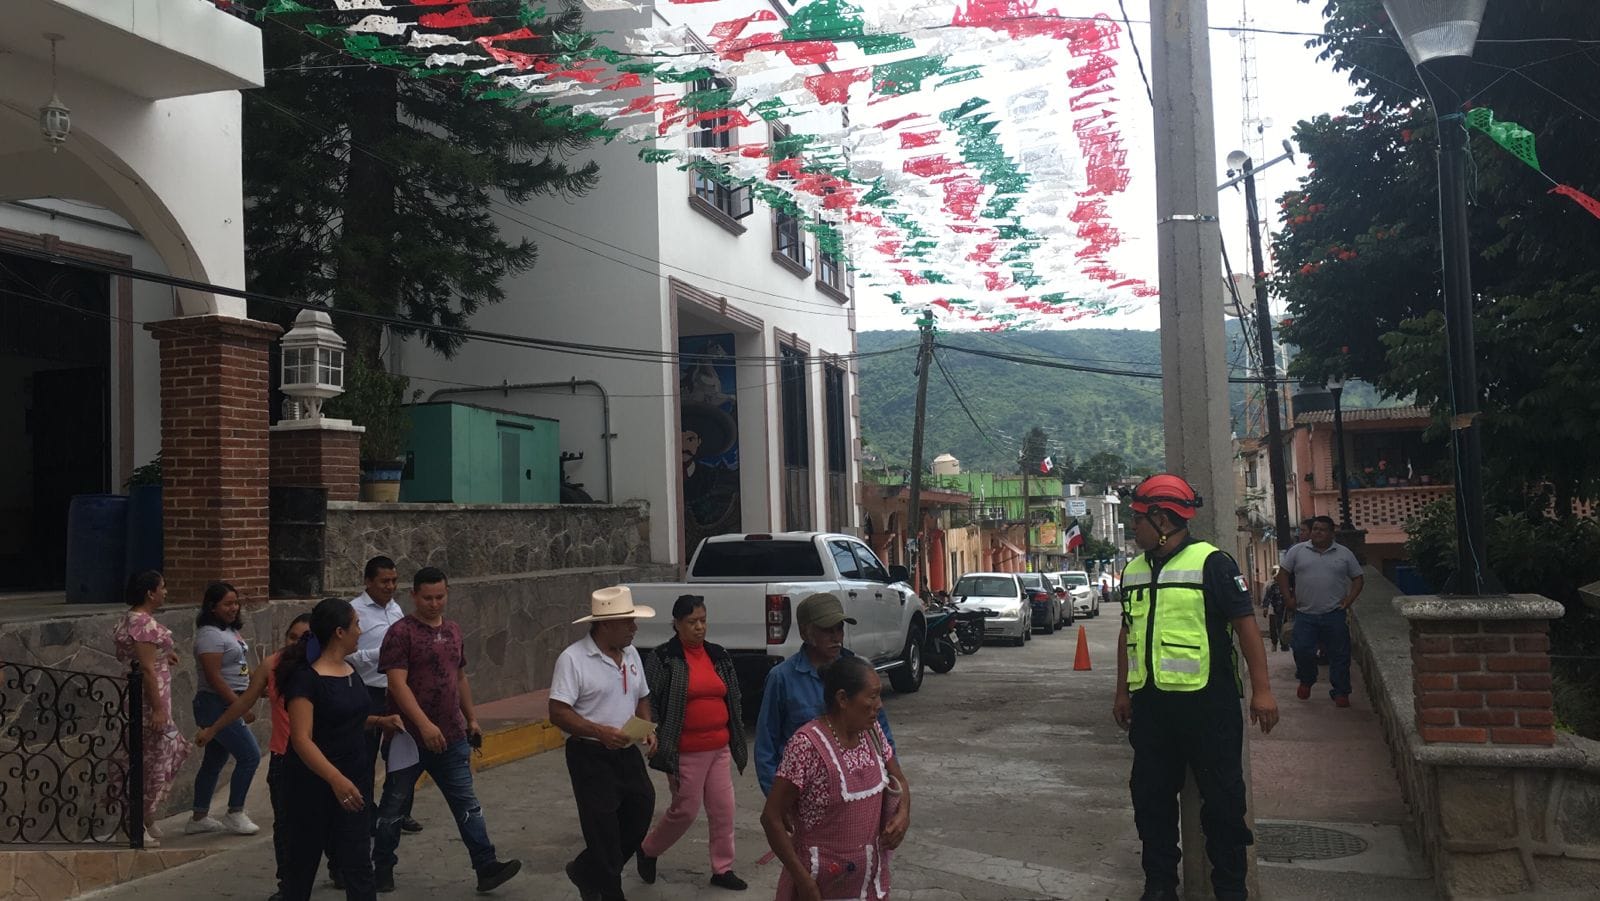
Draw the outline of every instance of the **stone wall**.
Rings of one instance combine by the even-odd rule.
[[[357,594],[363,585],[361,575],[366,561],[379,553],[395,559],[403,582],[418,568],[429,565],[443,569],[453,580],[569,569],[644,565],[649,562],[649,520],[646,505],[489,505],[330,503],[328,507],[328,550],[327,583],[335,593]]]
[[[451,593],[446,615],[462,625],[475,700],[485,702],[547,688],[559,651],[584,633],[570,622],[588,612],[590,591],[612,584],[675,579],[676,567],[651,563],[648,558],[648,520],[644,506],[486,506],[329,504],[327,577],[333,594],[349,598],[361,590],[361,569],[366,559],[381,552],[396,559],[403,584],[398,601],[409,610],[409,578],[420,565],[438,565],[450,575]],[[9,622],[0,634],[0,660],[107,674],[126,673],[127,667],[116,661],[110,633],[122,610],[100,606],[86,610],[63,606],[48,616],[25,622]],[[191,707],[198,675],[192,654],[196,598],[169,596],[169,606],[157,616],[174,634],[181,661],[173,675],[173,713],[180,730],[191,735],[195,729]],[[291,619],[314,606],[315,599],[248,602],[244,632],[256,663],[280,646]],[[179,776],[167,809],[177,811],[192,803],[192,779],[200,757],[193,753]],[[264,709],[253,728],[264,747],[270,727]],[[220,811],[225,785],[213,803]]]
[[[1543,899],[1593,898],[1600,881],[1600,743],[1559,732],[1552,748],[1422,742],[1414,695],[1411,625],[1390,601],[1401,594],[1374,569],[1366,568],[1366,601],[1351,609],[1356,658],[1365,675],[1374,709],[1378,712],[1408,805],[1440,888],[1446,898],[1536,897]]]

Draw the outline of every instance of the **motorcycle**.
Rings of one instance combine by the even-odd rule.
[[[957,643],[954,637],[957,613],[949,608],[937,607],[930,607],[927,612],[923,654],[926,664],[936,673],[948,673],[953,669],[958,655]]]
[[[995,616],[994,612],[987,609],[975,610],[958,610],[954,614],[955,623],[954,630],[957,646],[961,653],[969,655],[977,653],[983,644],[985,621],[986,617]]]

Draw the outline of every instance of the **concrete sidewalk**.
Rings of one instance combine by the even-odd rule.
[[[1272,734],[1251,731],[1250,756],[1258,859],[1263,894],[1273,899],[1427,899],[1436,897],[1427,864],[1412,837],[1411,822],[1380,725],[1367,696],[1364,674],[1353,664],[1351,707],[1338,709],[1329,696],[1328,667],[1321,667],[1309,700],[1299,700],[1292,652],[1268,650],[1269,671],[1281,718]]]

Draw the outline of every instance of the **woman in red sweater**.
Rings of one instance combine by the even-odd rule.
[[[679,596],[672,611],[676,636],[656,649],[645,659],[645,672],[658,723],[658,748],[649,765],[668,774],[672,794],[670,807],[641,844],[637,857],[638,873],[646,883],[655,883],[657,858],[686,833],[704,803],[710,830],[711,885],[732,890],[744,890],[748,885],[733,872],[735,806],[730,762],[742,772],[747,762],[747,747],[742,725],[739,683],[730,655],[722,647],[706,642],[707,620],[704,599],[696,594]]]

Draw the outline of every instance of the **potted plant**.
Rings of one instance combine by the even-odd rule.
[[[409,383],[406,377],[390,373],[365,361],[358,355],[352,355],[345,374],[345,393],[327,402],[327,415],[348,419],[365,428],[361,441],[361,500],[375,502],[396,502],[398,498],[409,434],[410,421],[402,402]]]

